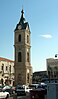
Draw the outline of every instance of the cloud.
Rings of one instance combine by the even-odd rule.
[[[41,35],[41,37],[48,39],[52,38],[52,35],[50,34],[43,34],[45,35]]]

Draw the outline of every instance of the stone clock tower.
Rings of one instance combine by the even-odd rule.
[[[24,17],[24,13],[23,8],[21,12],[21,17],[19,22],[16,26],[15,30],[14,31],[14,41],[15,55],[15,67],[14,65],[15,69],[15,84],[19,84],[17,83],[22,84],[23,84],[27,85],[32,83],[32,69],[30,61],[30,55],[31,57],[30,52],[30,47],[31,49],[30,40],[30,30],[28,22],[27,23]]]

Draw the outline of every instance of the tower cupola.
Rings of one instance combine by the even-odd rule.
[[[29,30],[29,25],[27,21],[26,23],[26,19],[24,17],[24,13],[23,8],[21,12],[21,17],[19,22],[16,26],[15,31],[19,29],[26,29],[27,25]]]

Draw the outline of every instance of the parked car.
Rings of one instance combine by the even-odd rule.
[[[9,99],[7,98],[11,96],[10,95],[9,92],[3,91],[1,88],[0,91],[0,99]]]
[[[30,90],[31,89],[34,89],[38,88],[39,84],[33,84],[29,85]]]
[[[11,86],[9,86],[7,85],[3,87],[3,91],[9,92],[10,95],[13,94],[13,90]]]
[[[47,84],[43,83],[41,83],[41,85],[43,89],[47,89]]]
[[[45,89],[41,88],[37,88],[30,91],[30,99],[46,99],[45,96],[46,95],[48,94],[46,93]]]
[[[17,85],[15,91],[17,94],[18,95],[26,95],[25,89],[23,85]]]
[[[15,94],[15,89],[17,89],[13,86],[10,88],[12,89],[12,93]]]
[[[4,88],[2,87],[4,86],[0,86],[0,89]]]
[[[26,85],[23,85],[23,86],[25,90],[26,94],[30,92],[30,90],[31,90],[33,89],[28,87],[30,86]]]

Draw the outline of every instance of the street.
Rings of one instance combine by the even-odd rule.
[[[28,96],[17,96],[17,99],[30,99],[30,97]]]
[[[30,99],[30,96],[28,95],[24,96],[12,96],[8,98],[10,99]]]

